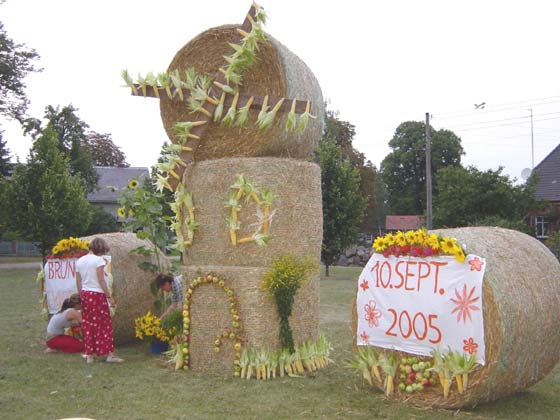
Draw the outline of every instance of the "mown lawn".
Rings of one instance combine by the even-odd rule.
[[[53,419],[73,417],[89,417],[97,420],[136,419],[349,419],[540,419],[547,420],[560,418],[560,371],[558,367],[535,387],[505,399],[468,410],[453,411],[420,409],[384,400],[382,392],[365,385],[354,371],[345,368],[345,361],[351,357],[351,308],[358,269],[334,267],[329,278],[323,276],[321,284],[321,329],[333,343],[335,364],[313,376],[266,381],[245,380],[169,371],[158,356],[151,355],[146,344],[138,341],[117,350],[127,361],[120,365],[97,363],[88,366],[78,355],[43,354],[45,321],[41,317],[38,302],[39,296],[34,270],[0,270],[0,419]]]

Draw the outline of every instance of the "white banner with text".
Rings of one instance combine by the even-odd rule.
[[[357,345],[368,345],[398,350],[414,354],[429,356],[432,349],[446,350],[449,348],[469,354],[476,354],[481,365],[485,365],[485,348],[482,303],[482,286],[486,263],[483,258],[473,255],[468,255],[464,262],[458,262],[451,256],[439,256],[426,258],[385,256],[374,253],[364,268],[358,280],[357,307]]]

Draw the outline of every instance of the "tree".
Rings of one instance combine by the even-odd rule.
[[[315,152],[315,161],[321,166],[321,179],[323,211],[323,238],[321,258],[326,267],[326,275],[329,276],[329,267],[334,263],[336,258],[349,246],[356,243],[359,226],[362,219],[366,201],[358,194],[360,182],[359,173],[348,161],[342,159],[341,151],[334,138],[326,135],[321,142]]]
[[[68,157],[69,161],[71,174],[82,177],[88,192],[93,191],[97,185],[98,175],[93,166],[92,158],[87,149],[81,146],[86,140],[86,131],[89,126],[77,116],[77,110],[71,104],[60,109],[57,105],[56,109],[50,105],[45,108],[45,113],[44,117],[47,122],[45,129],[42,126],[42,122],[34,118],[30,118],[25,121],[24,128],[24,133],[30,135],[35,141],[47,129],[56,135],[58,149]]]
[[[335,139],[341,150],[342,157],[349,160],[354,168],[359,168],[364,167],[365,155],[354,148],[352,142],[356,133],[354,125],[348,122],[339,119],[339,112],[337,111],[327,110],[325,118],[325,133],[329,133],[330,136]]]
[[[91,216],[89,203],[85,200],[85,190],[80,178],[72,177],[68,169],[68,160],[57,148],[57,134],[47,128],[41,137],[36,140],[31,149],[26,165],[18,165],[15,170],[10,181],[4,180],[3,199],[5,199],[11,211],[8,221],[8,227],[19,233],[22,239],[31,241],[37,245],[44,260],[50,248],[61,238],[71,236],[79,236],[87,230]]]
[[[87,236],[102,233],[117,232],[119,231],[119,227],[115,216],[105,211],[102,206],[92,205],[91,208],[91,222],[88,228],[83,234]]]
[[[502,166],[495,170],[480,171],[472,165],[466,168],[449,166],[438,171],[435,181],[438,192],[434,197],[434,226],[443,227],[455,227],[485,224],[483,225],[493,224],[511,228],[519,225],[533,206],[534,180],[525,184],[516,186],[508,176],[502,174]]]
[[[131,166],[126,162],[125,154],[121,151],[119,147],[114,144],[111,138],[111,134],[100,134],[92,131],[87,133],[82,145],[88,152],[92,159],[93,164],[97,166],[122,167],[127,167]]]
[[[380,217],[377,213],[382,210],[379,206],[383,202],[378,195],[377,183],[376,180],[378,176],[377,168],[369,161],[365,162],[365,155],[354,148],[352,143],[355,135],[355,127],[350,123],[339,119],[339,113],[336,111],[327,110],[325,121],[325,133],[336,140],[336,143],[340,146],[342,158],[349,160],[352,166],[359,171],[360,181],[359,195],[366,201],[366,207],[363,219],[360,225],[360,232],[372,232],[375,227],[382,226],[379,222]]]
[[[410,215],[424,214],[426,191],[426,171],[425,124],[421,122],[408,121],[400,124],[389,144],[392,150],[381,163],[380,172],[387,187],[389,208],[393,214]],[[432,175],[435,176],[439,170],[448,166],[460,166],[461,158],[464,153],[460,138],[450,131],[446,130],[435,131],[430,126],[431,134],[431,165]]]
[[[10,158],[11,158],[9,149],[7,147],[7,142],[3,138],[3,131],[0,130],[0,178],[6,177],[10,174],[12,165],[10,162]]]
[[[0,22],[0,114],[17,120],[21,123],[27,110],[28,102],[25,92],[26,85],[23,80],[28,73],[42,71],[32,64],[33,61],[39,58],[38,54],[32,49],[27,48],[24,44],[16,44],[7,34],[4,29],[4,25]]]

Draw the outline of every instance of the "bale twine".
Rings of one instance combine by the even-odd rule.
[[[483,309],[486,352],[486,365],[478,368],[469,375],[469,387],[462,395],[458,394],[456,386],[452,386],[449,398],[443,399],[440,385],[412,394],[395,394],[395,398],[417,405],[445,408],[473,407],[481,403],[495,400],[523,390],[535,384],[553,369],[560,359],[560,336],[557,331],[560,320],[560,264],[554,255],[538,240],[520,232],[496,227],[470,227],[454,229],[434,230],[434,233],[456,238],[458,243],[464,246],[468,254],[478,255],[486,259],[487,263],[483,284]],[[353,315],[354,347],[356,342],[357,314],[354,300]]]
[[[184,257],[185,265],[207,265],[257,267],[269,266],[272,258],[288,253],[320,259],[322,236],[322,202],[320,176],[320,168],[315,163],[277,158],[233,158],[198,162],[185,174],[185,188],[192,193],[196,221],[200,224],[191,247],[187,248]],[[231,210],[223,205],[231,190],[230,186],[235,182],[237,174],[243,174],[257,188],[268,187],[275,196],[270,209],[275,213],[269,229],[272,238],[265,247],[260,247],[253,243],[232,245],[225,220]],[[256,226],[249,226],[258,220],[256,216],[257,206],[253,201],[243,202],[239,217],[241,228],[237,233],[238,238],[249,236],[256,230]]]
[[[239,90],[241,94],[281,97],[303,100],[312,102],[311,114],[318,118],[311,119],[305,132],[301,136],[291,131],[288,135],[284,129],[285,118],[279,112],[272,127],[265,132],[261,132],[254,124],[257,120],[258,110],[251,110],[249,114],[249,125],[243,128],[222,126],[218,123],[211,123],[206,132],[195,153],[195,161],[228,157],[242,157],[267,156],[288,157],[296,159],[304,159],[310,156],[321,138],[324,122],[324,105],[321,90],[316,78],[304,62],[271,36],[267,35],[268,41],[259,44],[258,62],[243,74],[243,80]],[[233,51],[227,42],[233,42],[237,34],[235,25],[228,25],[209,29],[197,36],[178,51],[168,68],[168,73],[177,69],[183,74],[188,67],[194,67],[198,74],[208,74],[212,76],[217,73],[219,68],[225,65],[224,55],[230,55]],[[172,101],[162,95],[160,102],[160,110],[165,129],[170,139],[174,139],[173,126],[179,121],[193,121],[193,116],[183,103]]]
[[[134,320],[143,315],[152,308],[154,298],[150,289],[150,284],[154,279],[154,274],[139,267],[142,262],[156,263],[155,257],[145,257],[138,254],[130,254],[130,251],[141,246],[149,247],[149,241],[138,239],[134,233],[125,232],[99,234],[85,237],[79,239],[90,241],[97,237],[104,239],[110,247],[111,263],[111,268],[113,279],[113,294],[117,303],[117,309],[113,320],[114,338],[115,344],[123,344],[135,340]],[[166,266],[170,266],[170,262],[161,256]]]
[[[233,291],[239,315],[244,346],[257,347],[266,346],[270,349],[280,348],[279,337],[279,320],[275,301],[259,288],[267,268],[205,265],[190,265],[185,267],[183,276],[186,286],[197,277],[211,273],[220,276]],[[201,372],[201,371],[231,376],[235,353],[232,340],[222,339],[220,353],[214,351],[216,337],[225,330],[232,330],[232,316],[227,298],[222,289],[211,283],[197,286],[193,293],[190,309],[190,326],[189,349],[191,370]],[[294,342],[298,343],[309,340],[316,341],[319,337],[319,274],[313,274],[295,296],[293,312],[289,322],[293,331]]]

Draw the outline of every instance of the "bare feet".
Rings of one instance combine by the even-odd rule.
[[[114,355],[110,355],[106,357],[106,362],[111,363],[120,363],[124,362],[124,359],[118,357]]]
[[[58,350],[47,347],[44,351],[44,353],[52,353],[59,352]]]

